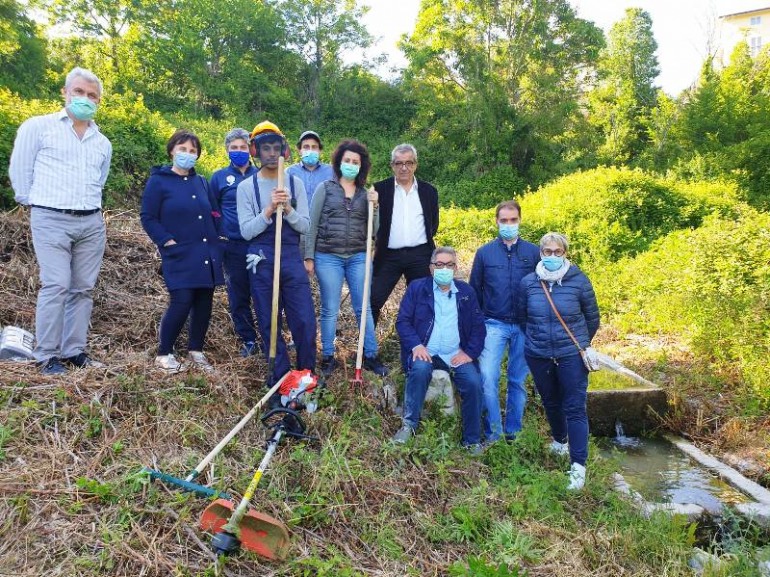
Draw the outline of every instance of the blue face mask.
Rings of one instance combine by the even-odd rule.
[[[499,224],[499,234],[503,240],[509,241],[513,240],[518,237],[519,233],[519,224]]]
[[[454,271],[445,267],[444,269],[434,269],[433,274],[434,281],[439,285],[444,286],[449,285],[453,279]]]
[[[79,96],[73,96],[67,108],[77,120],[90,120],[94,118],[97,110],[97,105],[87,97]]]
[[[557,271],[563,266],[565,257],[551,256],[543,256],[541,260],[545,269],[551,272]]]
[[[241,167],[247,165],[249,161],[249,153],[245,151],[229,151],[228,154],[229,158],[234,166]]]
[[[192,169],[195,165],[197,160],[197,156],[191,153],[185,152],[175,152],[173,159],[173,163],[179,168],[184,170],[188,170]]]
[[[340,171],[342,176],[350,180],[354,180],[359,173],[360,169],[360,166],[355,164],[349,163],[341,163],[340,167]]]
[[[307,165],[311,166],[315,166],[319,161],[319,152],[312,150],[305,150],[301,152],[302,162]]]

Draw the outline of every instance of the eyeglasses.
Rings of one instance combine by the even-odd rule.
[[[457,265],[453,262],[446,262],[432,261],[431,263],[435,268],[440,269],[448,268],[449,269],[455,269]]]
[[[410,169],[414,167],[415,167],[416,163],[415,161],[395,161],[391,163],[394,168],[400,169],[405,167]]]
[[[565,252],[563,249],[551,249],[543,248],[545,249],[541,249],[541,254],[544,256],[555,256],[560,257],[564,256]]]

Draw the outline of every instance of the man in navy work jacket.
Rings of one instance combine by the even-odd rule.
[[[313,195],[319,184],[328,180],[336,180],[332,166],[320,161],[320,156],[323,146],[320,137],[316,132],[308,130],[302,133],[297,143],[297,149],[301,160],[287,169],[289,175],[298,177],[303,183],[308,199],[308,205],[311,205]]]
[[[316,356],[316,320],[309,280],[300,249],[300,235],[307,233],[310,227],[309,208],[301,179],[287,175],[285,189],[277,189],[278,158],[287,154],[288,146],[284,135],[275,124],[265,121],[257,125],[251,133],[251,154],[261,165],[256,175],[241,182],[237,190],[237,211],[241,235],[250,243],[247,261],[250,272],[250,288],[256,311],[258,328],[265,344],[269,345],[273,286],[274,248],[276,229],[274,214],[281,204],[284,208],[281,241],[281,258],[279,286],[279,306],[285,313],[287,323],[296,347],[298,369],[315,370]],[[275,381],[291,369],[286,343],[278,329],[276,354],[273,374],[270,378]]]
[[[499,233],[497,238],[479,248],[474,258],[470,280],[470,284],[475,291],[485,318],[486,336],[484,348],[479,360],[483,386],[483,427],[487,442],[497,441],[503,433],[499,396],[499,382],[503,352],[508,349],[506,414],[504,432],[507,439],[512,439],[521,428],[527,395],[524,383],[529,372],[524,356],[524,332],[516,310],[516,299],[521,279],[533,271],[540,260],[538,246],[519,238],[521,207],[516,200],[501,202],[496,209],[496,221]]]
[[[111,143],[99,130],[93,120],[102,97],[102,85],[98,77],[88,70],[74,67],[67,75],[63,90],[64,108],[56,113],[29,118],[19,128],[10,160],[9,175],[17,203],[31,207],[30,221],[33,244],[38,263],[41,286],[37,299],[36,318],[36,345],[33,354],[43,373],[50,375],[67,373],[67,367],[104,367],[85,352],[88,331],[93,304],[92,293],[101,265],[106,243],[106,227],[101,213],[102,191],[108,176],[112,152]]]
[[[242,181],[253,176],[257,171],[250,161],[249,146],[250,135],[244,128],[234,128],[225,135],[225,147],[230,161],[230,165],[215,172],[210,179],[210,187],[219,204],[222,217],[222,229],[227,240],[224,246],[224,263],[230,312],[235,330],[242,342],[241,355],[245,357],[259,352],[260,346],[256,344],[258,342],[251,302],[250,285],[246,257],[248,250],[248,243],[241,234],[238,220],[237,205],[237,188]]]
[[[376,237],[370,302],[374,323],[378,322],[380,312],[401,276],[405,276],[407,285],[416,279],[430,276],[429,264],[439,221],[438,192],[430,183],[415,178],[417,166],[417,151],[413,145],[405,143],[395,147],[391,154],[391,166],[394,176],[373,184],[379,196],[379,227]]]
[[[461,398],[462,431],[462,444],[475,453],[480,452],[481,377],[476,362],[483,348],[485,335],[484,321],[473,289],[465,282],[453,279],[457,263],[455,250],[449,247],[439,247],[433,251],[430,264],[431,278],[418,279],[408,286],[400,306],[396,326],[400,338],[402,365],[406,374],[403,425],[393,438],[395,443],[404,443],[413,436],[418,426],[427,390],[434,369],[448,370]]]

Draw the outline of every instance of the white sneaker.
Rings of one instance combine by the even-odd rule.
[[[208,361],[203,353],[199,351],[189,351],[188,358],[191,362],[195,368],[207,372],[214,372],[214,368]]]
[[[181,372],[185,368],[183,364],[177,360],[173,354],[164,355],[156,356],[154,363],[155,367],[160,369],[169,374]]]
[[[577,463],[572,463],[569,474],[569,484],[567,489],[571,491],[579,490],[584,487],[586,474],[586,467]]]
[[[556,455],[563,456],[569,455],[569,447],[568,443],[561,443],[555,440],[553,440],[548,448],[550,452]]]

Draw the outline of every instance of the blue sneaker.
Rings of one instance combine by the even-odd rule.
[[[241,357],[247,358],[245,357],[253,356],[259,354],[260,350],[257,344],[253,341],[247,341],[241,348],[240,353]]]
[[[55,375],[60,375],[68,373],[67,369],[58,357],[51,357],[47,361],[43,361],[36,364],[41,368],[41,373],[48,376]]]

